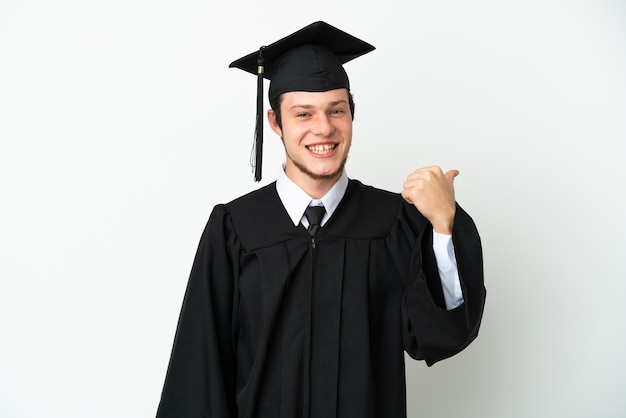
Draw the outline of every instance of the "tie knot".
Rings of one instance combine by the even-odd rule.
[[[309,223],[308,232],[313,236],[315,236],[320,227],[321,221],[326,211],[323,206],[310,206],[305,210],[305,215]]]

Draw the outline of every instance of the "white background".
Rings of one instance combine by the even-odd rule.
[[[626,111],[626,4],[622,1],[376,1],[254,2],[103,0],[0,0],[0,417],[151,417],[156,412],[186,282],[198,240],[212,207],[254,189],[249,163],[254,121],[255,77],[226,67],[233,60],[316,20],[324,20],[374,44],[378,50],[346,65],[357,104],[354,142],[348,169],[350,177],[398,192],[406,175],[417,167],[434,164],[462,171],[456,182],[458,202],[474,217],[483,238],[488,299],[480,336],[465,352],[431,368],[416,362],[408,362],[409,417],[626,417],[625,203]],[[279,141],[267,128],[263,185],[273,180],[283,157]]]

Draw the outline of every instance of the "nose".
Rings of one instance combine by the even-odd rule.
[[[313,132],[316,135],[324,137],[327,137],[333,134],[335,129],[333,125],[331,120],[327,114],[319,114],[316,118],[314,125]]]

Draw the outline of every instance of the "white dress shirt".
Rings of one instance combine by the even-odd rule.
[[[325,225],[336,209],[344,195],[348,186],[349,180],[345,170],[339,179],[326,194],[319,200],[312,198],[285,175],[284,168],[280,170],[276,184],[277,192],[291,220],[296,226],[301,223],[308,228],[308,221],[304,215],[307,206],[315,206],[324,205],[326,212],[321,222],[321,226]],[[457,266],[453,243],[450,235],[441,234],[433,231],[433,248],[442,285],[445,302],[448,310],[453,309],[464,303]]]

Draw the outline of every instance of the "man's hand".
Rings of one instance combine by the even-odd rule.
[[[443,234],[451,235],[456,208],[453,183],[455,178],[459,174],[459,170],[450,170],[444,174],[440,167],[434,166],[418,169],[407,177],[402,194],[403,198],[408,202],[414,205],[430,222],[436,232]]]

